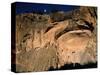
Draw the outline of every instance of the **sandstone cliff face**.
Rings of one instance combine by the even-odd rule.
[[[50,67],[52,67],[56,69],[67,64],[74,63],[72,64],[78,63],[82,65],[90,63],[96,63],[97,61],[96,41],[96,24],[97,26],[96,18],[97,20],[96,8],[84,7],[80,7],[80,8],[70,12],[69,13],[59,12],[58,13],[59,16],[53,16],[48,14],[40,14],[32,13],[16,15],[16,51],[12,50],[13,54],[16,54],[16,68],[17,72],[30,71],[40,71],[49,70]],[[61,16],[61,18],[58,17]]]

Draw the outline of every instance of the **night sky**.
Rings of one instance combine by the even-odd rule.
[[[45,13],[43,12],[47,13],[51,13],[50,12],[55,10],[62,11],[66,11],[64,12],[69,11],[70,11],[79,7],[79,6],[65,5],[61,5],[55,4],[57,5],[51,4],[46,4],[34,3],[20,2],[16,2],[16,14],[26,13],[30,13],[35,11],[36,12],[40,12]]]

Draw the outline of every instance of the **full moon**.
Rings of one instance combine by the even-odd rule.
[[[48,10],[44,9],[44,13],[45,12]]]

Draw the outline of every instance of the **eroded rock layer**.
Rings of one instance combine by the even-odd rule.
[[[96,23],[97,17],[96,8],[94,7],[81,7],[72,11],[67,12],[63,12],[57,11],[56,13],[44,14],[32,13],[28,13],[16,15],[16,49],[12,51],[12,55],[16,55],[16,63],[12,63],[15,64],[16,64],[16,71],[18,72],[37,71],[44,71],[49,70],[50,67],[53,67],[54,69],[58,69],[66,64],[70,64],[73,63],[73,64],[77,63],[81,65],[87,64],[90,63],[96,63],[97,61],[96,41],[96,35],[97,37],[96,31],[97,21]],[[60,17],[62,18],[59,18]]]

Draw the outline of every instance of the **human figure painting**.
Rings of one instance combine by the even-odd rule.
[[[79,69],[96,68],[97,68],[97,7],[93,6],[87,6],[69,5],[53,4],[37,3],[19,2],[15,2],[11,4],[11,69],[12,71],[17,73],[28,72],[33,72],[50,71],[69,70]]]

